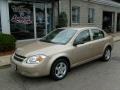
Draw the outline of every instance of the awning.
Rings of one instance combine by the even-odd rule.
[[[17,1],[30,2],[51,2],[54,1],[52,2],[57,1],[59,0],[14,0],[12,1]]]

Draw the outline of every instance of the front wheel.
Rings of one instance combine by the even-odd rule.
[[[104,61],[109,61],[111,58],[111,49],[110,48],[106,48],[104,52],[104,53],[103,57],[102,57]]]
[[[59,59],[53,63],[51,70],[50,75],[53,80],[61,80],[62,79],[67,75],[68,71],[68,64],[66,60],[64,59]]]

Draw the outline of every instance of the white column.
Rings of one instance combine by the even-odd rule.
[[[117,31],[117,12],[115,12],[114,23],[114,31],[112,32],[116,33]]]
[[[1,3],[0,7],[1,5],[1,23],[2,29],[2,33],[10,34],[10,26],[9,17],[9,13],[8,0],[0,0],[0,5]]]
[[[33,6],[33,10],[34,18],[34,38],[37,39],[37,31],[36,26],[37,28],[36,17],[36,7],[34,2]]]

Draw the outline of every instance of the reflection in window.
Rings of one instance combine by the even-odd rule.
[[[72,7],[72,23],[80,23],[80,7]]]
[[[92,31],[91,29],[93,36],[94,41],[95,40],[99,39],[104,38],[104,34],[103,31],[97,30],[98,29],[93,29]]]
[[[33,5],[29,4],[22,4],[24,3],[20,4],[21,3],[17,4],[10,3],[9,6],[10,18],[10,22],[11,34],[15,36],[15,38],[19,40],[28,39],[33,39],[34,37],[34,24],[33,20],[34,22],[33,17]]]

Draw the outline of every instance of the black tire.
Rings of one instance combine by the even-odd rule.
[[[51,68],[50,75],[51,78],[56,81],[61,80],[66,77],[66,76],[68,72],[68,62],[63,58],[56,60],[53,64]],[[58,77],[57,72],[58,74],[59,71],[62,72],[62,69],[59,68],[58,72],[57,71],[57,67],[58,69],[59,64],[61,64],[65,65],[65,69],[66,69],[62,77],[62,74],[61,77]],[[61,70],[61,71],[60,71],[60,70]]]
[[[111,48],[106,48],[104,52],[104,54],[102,58],[103,61],[110,61],[111,57]]]

